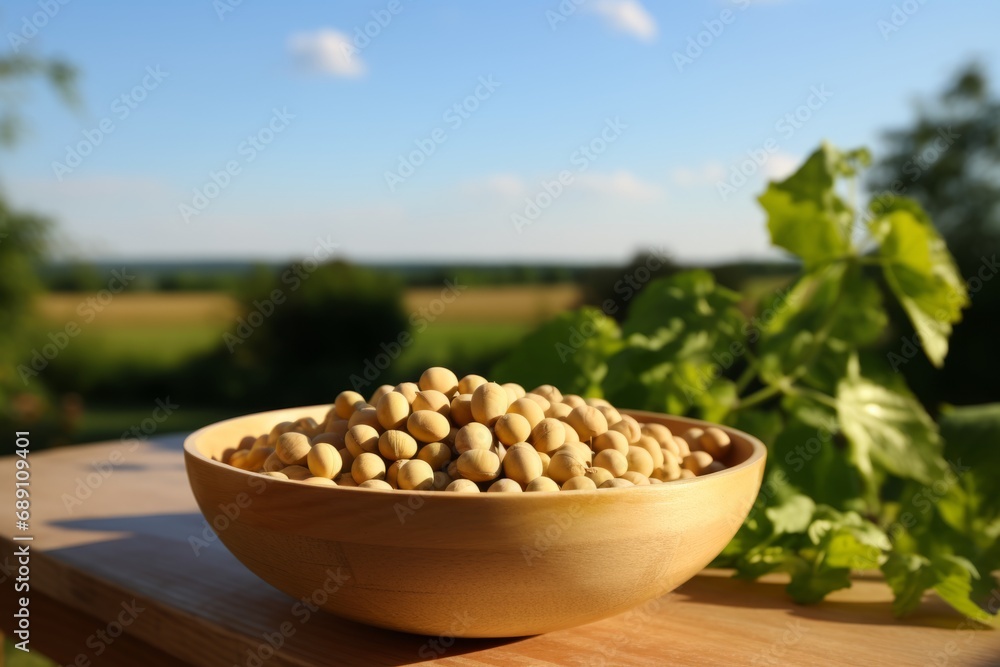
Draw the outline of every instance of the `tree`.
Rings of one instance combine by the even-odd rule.
[[[34,215],[11,211],[0,195],[0,423],[11,421],[16,413],[40,413],[41,402],[28,393],[16,369],[17,365],[27,360],[30,312],[33,299],[41,287],[37,267],[45,253],[47,225],[46,221]],[[40,76],[49,81],[69,104],[75,104],[74,70],[62,61],[41,59],[28,56],[9,56],[0,58],[0,145],[11,146],[23,136],[25,128],[20,108],[25,96],[25,85]]]
[[[27,96],[27,84],[40,77],[48,81],[69,106],[77,106],[78,100],[75,86],[76,70],[71,66],[60,59],[42,59],[24,55],[0,57],[0,143],[9,146],[14,144],[22,138],[26,130],[20,110],[20,104]]]
[[[25,345],[31,308],[34,297],[42,286],[37,276],[37,264],[44,252],[47,224],[43,219],[27,214],[12,213],[0,199],[0,399],[5,406],[10,402],[6,394],[21,383],[15,369]]]
[[[214,356],[221,357],[220,374],[229,378],[243,377],[239,387],[224,393],[241,402],[256,405],[294,405],[332,401],[334,388],[349,385],[366,394],[385,381],[384,372],[412,341],[410,325],[419,316],[407,317],[402,308],[402,286],[395,278],[339,260],[317,265],[309,259],[283,268],[275,273],[258,273],[247,290],[238,324],[223,337],[224,347]]]
[[[888,153],[872,169],[869,185],[874,192],[909,196],[919,201],[931,216],[962,268],[968,268],[982,253],[982,248],[995,247],[1000,239],[1000,101],[991,98],[988,82],[982,68],[971,64],[960,72],[955,81],[934,101],[919,105],[917,118],[912,126],[887,132]]]
[[[1000,362],[993,350],[993,331],[1000,306],[1000,283],[996,255],[1000,241],[1000,101],[992,95],[983,69],[972,64],[963,69],[937,99],[920,103],[914,124],[886,133],[888,153],[872,168],[868,184],[876,201],[887,201],[893,195],[910,197],[920,202],[948,244],[967,286],[973,306],[953,331],[951,352],[943,369],[937,369],[920,354],[904,355],[895,368],[903,372],[921,401],[933,410],[943,402],[966,404],[1000,400],[995,378],[1000,370]],[[919,348],[921,344],[899,309],[889,312],[894,334],[889,339],[886,354]]]

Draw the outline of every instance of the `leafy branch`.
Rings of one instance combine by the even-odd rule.
[[[622,327],[593,307],[564,314],[536,331],[493,371],[497,376],[526,384],[552,382],[584,395],[603,395],[618,405],[699,417],[734,425],[759,436],[770,446],[765,486],[772,490],[716,561],[716,565],[734,568],[738,577],[753,578],[775,571],[789,574],[788,594],[801,603],[819,602],[831,591],[851,586],[851,571],[880,568],[895,595],[894,613],[910,613],[930,588],[961,613],[983,622],[993,618],[978,604],[995,584],[990,573],[1000,568],[1000,549],[982,535],[1000,536],[1000,503],[986,498],[980,472],[955,470],[947,461],[940,430],[886,360],[870,351],[888,327],[884,299],[898,300],[918,333],[927,358],[938,367],[945,361],[951,329],[969,302],[964,283],[947,248],[921,207],[911,199],[883,197],[862,211],[856,201],[858,173],[871,162],[867,150],[841,151],[824,143],[790,178],[770,184],[758,200],[766,213],[771,241],[800,259],[803,271],[791,287],[759,303],[757,316],[749,319],[736,307],[740,296],[716,284],[710,272],[694,270],[651,282],[636,296]],[[1000,417],[991,436],[1000,438]],[[930,499],[926,489],[944,489]],[[846,183],[850,198],[840,197]]]

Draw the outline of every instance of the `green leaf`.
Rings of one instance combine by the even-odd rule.
[[[848,459],[846,450],[839,446],[836,432],[838,427],[831,411],[821,405],[823,416],[815,425],[802,421],[801,412],[792,411],[794,417],[790,419],[786,428],[770,447],[768,464],[781,470],[789,482],[802,493],[807,493],[815,502],[830,505],[840,510],[858,508],[861,504],[862,488],[861,479],[856,469]]]
[[[846,254],[852,249],[849,232],[854,215],[850,208],[835,192],[835,178],[847,170],[846,156],[825,143],[821,148],[808,157],[800,169],[783,181],[770,184],[758,201],[768,214],[768,226],[773,244],[785,249],[801,258],[809,270],[824,262]]]
[[[780,505],[769,507],[764,511],[771,522],[775,533],[798,533],[806,530],[810,523],[816,506],[814,501],[808,496],[799,494],[791,497]]]
[[[860,264],[847,264],[843,269],[839,287],[844,296],[832,314],[831,337],[858,346],[864,346],[876,341],[885,329],[888,319],[884,308],[881,291],[876,281],[865,275]]]
[[[602,386],[605,395],[617,406],[678,414],[696,411],[702,418],[714,421],[722,421],[737,399],[735,384],[721,377],[719,367],[712,359],[706,335],[689,336],[680,351],[668,346],[649,348],[650,340],[635,333],[626,342],[626,346],[609,360],[607,376]]]
[[[765,338],[772,338],[784,333],[795,331],[817,331],[825,327],[832,337],[861,346],[875,341],[882,332],[887,322],[878,285],[863,273],[861,265],[852,262],[830,265],[804,276],[780,299],[770,306],[772,316],[764,330]]]
[[[930,483],[944,466],[940,456],[941,444],[935,425],[918,401],[911,394],[893,391],[854,374],[839,382],[836,399],[838,417],[842,431],[849,441],[851,457],[866,481],[870,484],[874,482],[874,470],[876,466],[900,477]]]
[[[753,580],[770,573],[780,571],[786,571],[789,567],[788,563],[797,559],[795,553],[780,545],[754,547],[742,556],[735,565],[736,571],[733,577],[746,580]]]
[[[979,579],[979,574],[974,566],[966,559],[948,554],[928,558],[914,554],[892,553],[882,567],[886,580],[894,592],[893,613],[897,616],[903,616],[915,610],[919,605],[925,591],[932,588],[947,603],[965,616],[984,623],[993,623],[995,619],[972,600],[973,581]]]
[[[737,307],[738,295],[716,285],[713,276],[705,271],[689,271],[670,277],[653,281],[636,297],[622,330],[626,337],[624,346],[609,362],[607,375],[602,385],[605,395],[616,405],[682,414],[693,412],[704,418],[716,421],[723,419],[736,401],[735,385],[722,376],[745,350],[741,343],[743,318]]]
[[[892,606],[893,614],[898,617],[902,617],[916,609],[920,603],[924,592],[935,584],[935,577],[929,566],[929,561],[925,558],[914,554],[892,553],[881,568],[887,582],[894,594],[894,600]]]
[[[800,604],[812,604],[820,601],[833,591],[850,587],[852,583],[850,578],[851,572],[849,568],[817,567],[804,560],[791,570],[791,582],[787,585],[786,590],[793,600]]]
[[[769,448],[779,436],[784,426],[784,421],[780,412],[748,409],[738,411],[727,416],[726,422],[735,428],[743,431],[760,439]]]
[[[931,491],[938,500],[936,506],[942,521],[965,538],[970,544],[959,552],[972,558],[982,573],[1000,572],[1000,494],[996,492],[997,481],[1000,477],[1000,403],[977,406],[946,408],[941,421],[941,433],[945,443],[945,453],[950,469],[945,479],[947,490],[943,495]]]
[[[878,527],[856,512],[846,512],[842,513],[828,510],[829,519],[818,519],[810,529],[810,536],[821,548],[824,555],[824,563],[829,566],[865,570],[878,567],[883,560],[884,554],[892,548],[888,536]],[[818,528],[820,523],[826,524],[825,530]]]
[[[888,284],[905,310],[921,340],[925,354],[935,366],[941,366],[948,351],[948,341],[954,324],[961,320],[961,312],[969,303],[966,286],[945,244],[917,202],[903,198],[896,198],[885,208],[886,212],[871,220],[868,228],[880,244],[879,254],[883,261],[883,270]]]
[[[840,511],[827,505],[819,505],[816,510],[813,523],[809,526],[808,533],[811,541],[815,544],[822,544],[833,531],[845,531],[851,534],[859,543],[885,550],[889,549],[891,545],[885,533],[874,524],[856,511]]]
[[[981,609],[971,598],[974,579],[979,579],[979,574],[974,566],[966,559],[951,555],[946,555],[932,559],[931,564],[935,577],[934,590],[942,599],[959,612],[970,618],[986,623],[993,623],[993,617]]]
[[[652,337],[665,329],[672,330],[671,340],[698,332],[714,333],[718,340],[726,341],[739,340],[743,317],[736,306],[740,300],[739,294],[718,285],[710,272],[702,270],[692,270],[652,281],[639,292],[629,310],[628,318],[623,325],[622,330],[624,337],[637,333]]]
[[[674,364],[660,355],[658,350],[642,344],[638,336],[631,336],[626,343],[608,362],[608,371],[602,385],[604,394],[613,404],[634,409],[642,409],[654,411],[666,411],[667,403],[668,384],[676,378],[673,374]]]
[[[831,533],[825,545],[825,562],[832,567],[842,567],[851,569],[864,570],[875,568],[879,566],[883,551],[875,546],[866,544],[860,540],[855,532],[849,529],[838,529]]]
[[[865,275],[860,265],[852,262],[829,265],[803,276],[788,293],[779,298],[769,307],[767,324],[763,329],[759,353],[762,360],[761,375],[767,383],[776,384],[783,378],[809,367],[809,373],[802,379],[806,384],[825,392],[833,393],[838,380],[843,376],[847,352],[876,341],[885,328],[887,320],[879,287],[873,279]]]
[[[575,311],[562,313],[530,334],[504,359],[493,368],[492,375],[499,381],[517,382],[529,388],[544,384],[555,384],[565,392],[583,395],[600,395],[600,384],[607,371],[607,361],[621,346],[620,334],[616,322],[595,308],[586,307]]]
[[[815,508],[811,521],[805,529],[807,540],[798,550],[798,558],[786,560],[792,579],[787,589],[794,600],[801,603],[812,603],[823,599],[829,592],[851,586],[851,569],[869,569],[875,567],[881,562],[884,552],[890,548],[888,537],[876,526],[856,512],[839,512],[827,506],[820,505]]]

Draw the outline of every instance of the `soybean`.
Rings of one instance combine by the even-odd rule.
[[[437,391],[446,396],[451,396],[457,391],[459,382],[457,377],[451,370],[441,367],[431,367],[424,371],[421,376],[418,383],[421,390],[432,390]]]
[[[493,433],[484,425],[478,422],[474,422],[460,428],[455,437],[455,447],[459,454],[475,449],[490,449],[493,445]]]
[[[508,478],[520,484],[525,485],[542,475],[542,462],[537,453],[531,445],[522,442],[514,445],[507,451],[502,463],[504,472]]]
[[[483,482],[493,480],[499,475],[501,464],[497,454],[487,449],[471,449],[461,454],[457,461],[457,468],[462,477],[477,482]]]
[[[492,426],[500,417],[506,413],[510,403],[507,393],[498,383],[487,383],[477,387],[472,396],[472,413],[475,420],[484,425]]]
[[[318,443],[313,445],[307,456],[307,462],[310,472],[316,477],[321,478],[332,479],[340,473],[343,463],[339,453],[330,443]]]
[[[467,479],[456,479],[447,486],[445,490],[450,492],[471,493],[479,493],[480,490],[477,484]]]
[[[429,410],[440,414],[447,418],[450,416],[451,400],[442,392],[435,390],[422,390],[417,395],[414,400],[412,407],[413,411]]]
[[[585,476],[577,476],[569,479],[562,485],[561,490],[565,491],[570,490],[596,490],[597,487],[594,481]]]
[[[503,492],[508,493],[510,492],[521,493],[523,490],[520,484],[508,478],[502,478],[493,483],[488,489],[488,492]]]
[[[360,488],[386,490],[390,491],[394,489],[388,483],[383,480],[373,479],[369,479],[357,485]]]
[[[597,408],[582,403],[571,411],[567,418],[570,424],[576,432],[581,440],[588,440],[606,432],[608,428],[608,424],[606,418]]]
[[[550,453],[555,451],[564,445],[566,441],[566,429],[564,424],[558,420],[553,418],[544,418],[533,429],[530,437],[532,443],[537,451],[545,453]]]
[[[524,416],[514,413],[508,413],[503,415],[496,421],[495,428],[496,435],[500,442],[507,446],[522,442],[526,442],[531,434],[531,427],[528,421]]]
[[[373,479],[384,479],[386,471],[385,461],[378,455],[370,452],[366,452],[356,457],[352,465],[351,474],[357,484]]]
[[[633,445],[629,447],[629,451],[626,457],[628,464],[628,470],[637,472],[647,477],[653,472],[654,466],[653,460],[648,451],[641,447]]]
[[[605,399],[562,393],[553,385],[542,385],[529,392],[517,383],[498,384],[478,375],[457,376],[447,368],[433,366],[422,373],[418,381],[378,386],[368,399],[353,389],[340,392],[326,411],[276,423],[265,434],[244,436],[214,457],[238,469],[316,486],[336,486],[386,490],[514,493],[604,489],[667,483],[724,470],[733,450],[733,439],[725,429],[713,426],[684,428],[679,436],[659,422],[638,422],[633,416],[621,413]]]
[[[389,430],[382,434],[378,440],[378,451],[385,458],[392,461],[397,461],[403,459],[411,459],[417,454],[418,448],[416,440],[409,434],[403,431],[395,430]]]
[[[555,481],[548,477],[543,476],[532,480],[525,488],[525,492],[543,492],[560,491],[560,486]]]
[[[311,447],[308,437],[300,433],[294,432],[286,432],[277,437],[275,450],[281,461],[289,465],[295,465],[304,463]]]
[[[420,410],[412,413],[409,417],[406,424],[407,429],[414,438],[426,443],[439,441],[448,436],[451,426],[447,417],[437,412],[429,410]]]
[[[405,395],[396,391],[387,394],[380,399],[376,407],[377,413],[377,418],[381,426],[385,429],[400,429],[406,422],[411,412],[411,406]]]
[[[401,490],[428,490],[432,488],[434,484],[434,472],[430,465],[424,461],[419,459],[414,459],[407,462],[400,467],[397,477],[397,484]]]
[[[440,442],[435,442],[424,445],[417,453],[417,458],[425,461],[435,470],[439,470],[450,462],[452,453],[450,447],[444,443]]]
[[[566,450],[561,449],[552,454],[546,475],[559,484],[563,484],[572,477],[581,476],[585,474],[587,466],[576,456],[572,453]]]

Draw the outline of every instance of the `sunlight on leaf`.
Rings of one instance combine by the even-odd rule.
[[[961,312],[969,303],[965,283],[943,241],[918,204],[903,198],[896,198],[888,208],[887,212],[871,221],[870,228],[872,234],[880,243],[880,255],[884,261],[884,272],[887,282],[905,310],[921,340],[926,355],[935,366],[941,366],[947,353],[952,325],[961,320]]]

